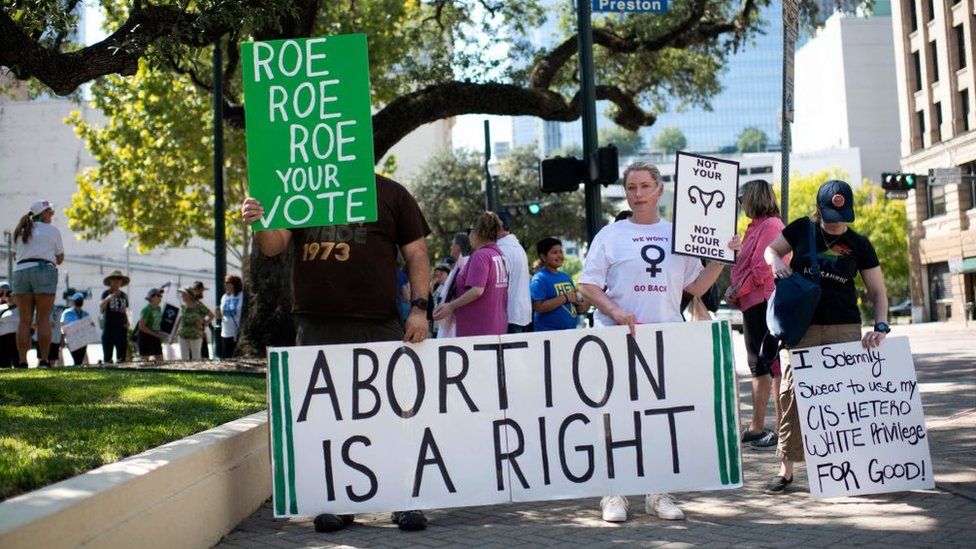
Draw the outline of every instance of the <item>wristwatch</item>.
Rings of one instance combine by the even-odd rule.
[[[885,333],[885,334],[890,333],[891,329],[887,323],[883,322],[877,322],[874,327],[874,331],[878,332]]]
[[[418,298],[411,301],[411,307],[416,307],[424,311],[426,311],[428,307],[428,300],[424,298]]]

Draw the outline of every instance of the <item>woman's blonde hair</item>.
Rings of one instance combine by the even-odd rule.
[[[624,171],[622,179],[622,183],[626,185],[628,176],[633,172],[640,171],[644,171],[648,172],[656,183],[661,183],[661,179],[662,179],[660,171],[655,165],[646,163],[641,161],[636,161],[627,166]]]
[[[478,216],[475,221],[471,231],[475,234],[482,240],[488,242],[496,242],[503,227],[502,221],[495,212],[486,211]]]
[[[744,213],[749,217],[754,219],[764,217],[780,217],[780,210],[770,184],[764,180],[753,180],[744,184],[741,190],[741,201]]]

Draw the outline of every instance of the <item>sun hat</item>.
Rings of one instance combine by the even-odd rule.
[[[71,294],[70,300],[74,301],[75,300],[80,299],[84,299],[86,295],[81,292],[77,292],[72,295]]]
[[[104,286],[110,286],[110,280],[115,279],[119,279],[123,280],[122,285],[127,286],[131,280],[119,270],[115,270],[103,280]]]

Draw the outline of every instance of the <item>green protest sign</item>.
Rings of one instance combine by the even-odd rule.
[[[377,219],[367,42],[364,33],[314,38],[243,43],[241,52],[244,88],[249,187],[249,194],[262,203],[266,215],[251,226],[256,230],[309,227],[373,221]]]

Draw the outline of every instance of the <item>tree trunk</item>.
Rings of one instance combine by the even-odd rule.
[[[291,346],[295,344],[295,332],[291,314],[291,290],[290,285],[293,250],[291,246],[283,253],[278,256],[269,258],[263,255],[251,238],[252,246],[245,289],[246,303],[241,329],[238,353],[242,356],[264,356],[268,346]]]

